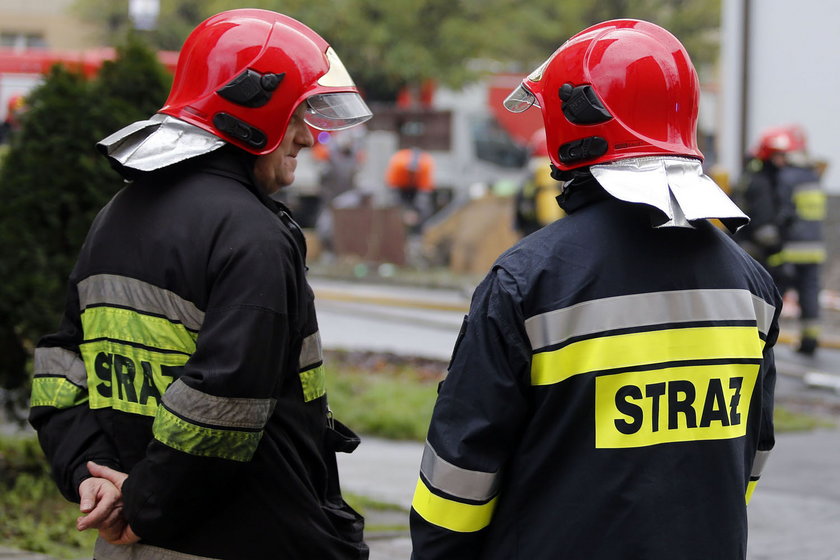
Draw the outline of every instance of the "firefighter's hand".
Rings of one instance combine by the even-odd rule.
[[[80,486],[80,510],[87,515],[80,517],[77,521],[77,529],[81,531],[93,528],[98,529],[101,537],[112,544],[128,544],[139,541],[139,537],[135,534],[122,514],[123,506],[121,489],[127,474],[89,461],[87,466],[92,478],[86,479]]]

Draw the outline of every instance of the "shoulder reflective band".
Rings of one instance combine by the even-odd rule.
[[[756,453],[751,472],[750,479],[748,483],[745,495],[746,504],[749,504],[758,482],[764,467],[770,454],[770,450],[764,451],[758,450]]]
[[[325,395],[326,393],[326,381],[325,370],[323,364],[323,354],[321,341],[319,331],[305,338],[302,345],[299,363],[301,368],[299,375],[300,378],[305,402],[309,402]]]
[[[417,484],[411,507],[429,523],[457,532],[465,533],[478,531],[488,526],[492,518],[497,499],[496,497],[486,503],[478,505],[464,503],[441,497],[433,493],[425,484],[421,478]]]
[[[205,314],[191,302],[170,291],[136,279],[123,276],[103,274],[89,277],[77,284],[81,310],[89,307],[105,305],[130,308],[143,313],[157,315],[182,324],[189,330],[199,331]]]
[[[79,355],[72,351],[58,347],[41,347],[35,349],[34,358],[34,375],[30,402],[30,406],[50,406],[61,409],[68,408],[87,402],[88,398],[86,387],[86,372],[84,364]]]
[[[487,501],[497,494],[498,486],[498,473],[493,473],[463,469],[446,461],[439,456],[427,440],[421,462],[421,473],[431,486],[449,495],[456,497],[474,501]]]
[[[775,310],[773,306],[745,290],[681,290],[620,296],[589,301],[565,308],[544,313],[530,318],[524,322],[533,350],[561,344],[575,337],[584,337],[603,332],[657,325],[710,321],[725,321],[750,323],[755,324],[759,332],[766,335],[771,325]]]
[[[158,408],[153,427],[153,435],[158,441],[175,449],[194,455],[223,458],[238,461],[249,461],[255,452],[263,433],[263,428],[275,405],[274,399],[224,398],[207,394],[192,388],[179,380],[174,383],[163,397],[164,405]]]

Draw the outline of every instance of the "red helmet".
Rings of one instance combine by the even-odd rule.
[[[806,148],[806,139],[804,131],[799,127],[795,125],[788,125],[765,129],[760,135],[757,146],[754,150],[755,157],[762,160],[767,160],[775,153],[782,153],[786,154],[797,153],[805,154]]]
[[[188,37],[181,51],[169,97],[160,112],[190,123],[254,154],[269,154],[280,144],[292,114],[302,102],[307,101],[306,121],[311,127],[323,130],[341,130],[368,120],[371,114],[342,63],[327,42],[307,26],[290,17],[270,11],[255,9],[238,9],[220,13],[204,21]]]
[[[545,124],[549,155],[555,167],[565,170],[628,158],[657,155],[677,155],[704,159],[695,142],[699,95],[699,80],[685,48],[672,34],[655,24],[637,20],[614,20],[597,24],[573,36],[523,82],[505,101],[505,106],[513,112],[521,112],[534,105],[541,108]]]

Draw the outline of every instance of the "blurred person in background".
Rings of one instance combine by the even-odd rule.
[[[184,43],[168,100],[156,115],[115,132],[97,146],[128,182],[94,220],[69,281],[65,315],[58,331],[42,338],[36,350],[30,416],[62,494],[81,505],[77,529],[97,529],[96,560],[182,558],[246,559],[308,558],[354,560],[368,558],[361,517],[342,500],[334,453],[354,450],[359,438],[333,418],[327,403],[321,346],[312,293],[305,276],[305,238],[285,207],[270,196],[294,180],[298,153],[315,143],[309,127],[335,131],[362,123],[372,116],[334,50],[315,32],[292,18],[265,10],[244,9],[219,13],[197,26]]]
[[[554,176],[560,183],[559,203],[567,215],[526,237],[499,258],[474,294],[433,412],[410,515],[414,559],[551,560],[562,558],[672,560],[745,559],[748,502],[773,443],[774,354],[781,298],[768,272],[709,220],[718,219],[732,232],[749,220],[703,171],[696,136],[700,81],[685,49],[673,35],[655,24],[634,20],[613,20],[583,30],[561,46],[508,97],[504,106],[516,113],[536,106],[542,113]]]
[[[793,124],[768,128],[762,131],[739,187],[744,207],[751,219],[749,226],[735,236],[745,248],[770,271],[782,295],[790,291],[796,294],[800,326],[800,341],[797,351],[805,355],[813,355],[819,346],[821,269],[826,257],[823,229],[827,206],[826,196],[821,184],[819,168],[808,157],[806,136],[802,128]]]
[[[546,225],[563,217],[564,213],[557,202],[556,198],[560,193],[559,182],[552,177],[551,162],[548,156],[547,146],[544,129],[540,129],[534,135],[530,144],[530,157],[528,163],[528,174],[523,182],[519,186],[514,197],[514,229],[523,237],[532,233]]]
[[[319,179],[319,207],[316,228],[320,239],[327,249],[333,250],[333,230],[332,209],[333,202],[339,197],[356,190],[359,169],[364,160],[364,153],[362,145],[364,133],[362,126],[329,134],[328,142],[320,144],[324,147],[322,167]]]
[[[26,108],[26,101],[24,96],[20,95],[15,95],[10,98],[7,104],[7,112],[6,117],[0,125],[0,144],[6,143],[10,142],[12,137],[21,127],[21,118]]]
[[[419,232],[423,224],[432,214],[434,210],[434,202],[433,198],[435,186],[434,180],[435,164],[433,156],[427,152],[416,147],[396,151],[389,160],[386,170],[386,184],[396,196],[397,200],[404,210],[404,221],[410,232],[415,234]]]

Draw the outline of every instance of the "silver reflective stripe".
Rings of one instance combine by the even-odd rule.
[[[80,282],[77,286],[82,310],[92,305],[104,304],[122,306],[143,312],[158,315],[181,323],[189,329],[198,332],[204,319],[204,313],[194,304],[170,291],[136,279],[117,275],[102,274],[91,276]]]
[[[492,473],[467,470],[456,466],[439,457],[431,445],[427,440],[421,462],[421,472],[431,486],[454,497],[478,501],[486,501],[497,494],[499,480],[498,473]]]
[[[825,243],[821,241],[789,241],[784,244],[784,251],[789,252],[806,252],[804,253],[825,251],[826,247]]]
[[[764,451],[758,450],[755,456],[751,473],[750,477],[756,479],[760,477],[770,455],[771,451]]]
[[[302,344],[299,364],[301,370],[306,370],[323,362],[323,356],[322,345],[319,332],[315,333],[305,338]]]
[[[94,549],[93,557],[97,560],[219,560],[210,557],[191,555],[153,546],[136,543],[131,545],[114,545],[107,542],[101,538],[97,538]]]
[[[212,395],[199,391],[188,386],[181,380],[177,380],[168,388],[163,396],[163,402],[171,411],[189,421],[229,428],[263,429],[276,403],[274,399],[227,398]]]
[[[87,383],[87,379],[85,367],[80,355],[72,351],[58,347],[41,347],[35,349],[34,356],[34,375],[59,375],[64,377],[69,381],[78,386],[82,387],[86,387]]]
[[[776,309],[775,307],[757,296],[752,295],[756,319],[759,332],[765,335],[768,333],[772,324]]]
[[[772,321],[774,307],[754,296],[748,290],[685,290],[625,295],[585,302],[569,307],[534,316],[524,322],[533,350],[562,343],[574,337],[590,335],[606,331],[645,326],[703,321],[755,321],[760,332],[766,333]]]

